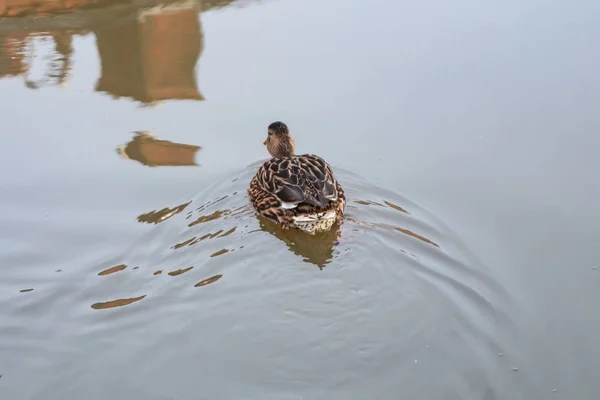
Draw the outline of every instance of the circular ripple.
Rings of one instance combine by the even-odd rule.
[[[203,398],[234,397],[241,392],[248,398],[286,398],[290,396],[313,398],[438,398],[450,399],[497,398],[504,383],[498,373],[501,367],[497,354],[503,347],[494,331],[508,322],[497,306],[507,299],[488,272],[445,225],[419,206],[400,195],[371,184],[349,172],[335,169],[348,197],[347,215],[342,225],[332,231],[312,237],[296,231],[281,232],[275,224],[254,214],[245,189],[259,163],[214,181],[193,196],[136,217],[140,223],[150,224],[147,232],[129,246],[123,254],[95,267],[76,301],[88,304],[74,316],[88,327],[68,336],[69,345],[80,349],[89,340],[104,343],[104,353],[78,365],[65,365],[61,381],[73,383],[65,396],[99,384],[91,381],[94,373],[110,366],[115,374],[127,374],[128,382],[139,383],[156,396],[188,398],[201,388]],[[121,370],[110,362],[126,346],[139,370]],[[132,266],[111,274],[97,275],[115,265]],[[114,303],[115,299],[136,299],[114,307],[97,306]],[[125,384],[119,393],[132,393]]]

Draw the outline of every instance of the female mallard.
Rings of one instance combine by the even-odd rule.
[[[330,165],[320,157],[311,154],[295,155],[295,142],[286,125],[282,122],[277,121],[268,126],[268,136],[264,143],[272,158],[264,163],[259,169],[251,181],[248,191],[252,203],[257,212],[265,217],[278,222],[283,229],[296,228],[312,234],[316,232],[330,229],[335,222],[341,222],[346,204],[344,191],[334,176]]]

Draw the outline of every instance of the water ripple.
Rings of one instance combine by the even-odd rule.
[[[121,253],[97,265],[91,265],[62,282],[71,287],[76,280],[81,290],[62,294],[61,304],[86,304],[85,308],[67,306],[66,326],[81,326],[66,333],[62,347],[79,346],[95,337],[116,348],[143,334],[145,341],[136,341],[135,362],[148,366],[137,374],[154,374],[165,368],[182,371],[180,365],[195,366],[196,373],[204,375],[207,384],[224,376],[245,377],[237,385],[264,394],[253,382],[260,382],[276,391],[298,390],[313,384],[330,393],[340,387],[360,391],[369,386],[369,393],[390,397],[380,384],[400,379],[409,393],[415,392],[432,376],[439,376],[440,397],[459,398],[475,392],[491,396],[499,391],[497,352],[505,346],[493,329],[511,321],[499,311],[505,295],[487,271],[443,224],[421,207],[398,194],[376,186],[344,170],[335,170],[349,197],[347,215],[340,227],[312,236],[296,231],[281,231],[277,225],[253,213],[245,190],[256,164],[216,180],[188,199],[178,199],[136,219],[149,229]],[[167,358],[159,344],[173,340],[179,343]],[[74,383],[83,375],[81,368],[64,367]],[[217,360],[235,357],[236,363],[201,363],[200,359]],[[320,371],[330,371],[327,381],[323,383]],[[36,290],[32,295],[49,296]]]

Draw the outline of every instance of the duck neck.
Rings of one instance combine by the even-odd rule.
[[[272,156],[275,157],[290,157],[294,156],[295,152],[294,144],[286,141],[282,141],[273,149]]]

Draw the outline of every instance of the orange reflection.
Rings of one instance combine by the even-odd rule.
[[[66,0],[48,0],[44,1],[34,0],[2,0],[0,3],[0,17],[23,17],[31,15],[37,15],[56,14],[74,11],[80,9],[84,9],[97,8],[116,3],[116,0]]]
[[[439,245],[427,238],[414,232],[410,231],[410,230],[398,227],[391,227],[395,230],[418,239],[425,242],[433,245],[437,247],[439,247]]]
[[[195,159],[197,151],[202,147],[195,145],[177,143],[166,140],[156,139],[152,133],[145,131],[136,131],[132,140],[124,146],[118,148],[117,151],[122,157],[137,161],[146,166],[154,167],[159,166],[193,166],[197,165]]]
[[[350,217],[347,217],[346,220],[363,226],[383,228],[397,231],[410,236],[437,247],[439,247],[439,245],[427,238],[421,235],[404,228],[382,223],[364,222],[358,221]]]
[[[228,232],[223,232],[223,229],[217,230],[219,231],[213,233],[209,233],[197,238],[195,236],[180,243],[171,246],[171,249],[177,249],[181,248],[185,246],[191,246],[196,244],[202,241],[207,239],[220,238],[225,237],[233,233],[237,229],[234,227],[227,231]]]
[[[31,89],[37,89],[44,85],[50,85],[57,84],[63,86],[67,83],[71,69],[71,59],[73,52],[73,48],[72,44],[74,35],[80,31],[76,30],[61,30],[59,31],[29,33],[20,31],[15,32],[11,32],[6,35],[0,34],[0,77],[9,76],[23,76],[25,82],[25,86]],[[51,38],[54,44],[53,53],[49,61],[44,77],[36,81],[29,80],[30,64],[34,57],[32,39],[36,37],[47,37]],[[0,28],[2,21],[0,18]]]
[[[167,274],[170,276],[177,276],[189,271],[193,269],[194,267],[193,266],[183,269],[179,269],[172,271]]]
[[[139,102],[143,105],[153,105],[165,100],[187,100],[200,101],[204,99],[196,81],[196,67],[204,46],[204,40],[199,13],[231,4],[233,0],[208,1],[196,0],[129,0],[0,0],[0,76],[23,76],[26,87],[33,89],[50,84],[66,84],[72,68],[73,49],[72,42],[75,35],[86,35],[91,32],[96,36],[96,44],[100,58],[101,74],[95,87],[96,91],[110,94],[114,98],[128,98]],[[55,47],[44,78],[34,82],[27,78],[30,67],[26,61],[35,57],[32,39],[43,36],[54,39]]]
[[[404,213],[409,213],[408,211],[401,207],[397,205],[387,201],[384,201],[385,204],[392,208]]]
[[[231,250],[226,249],[222,249],[210,255],[211,258],[216,257],[227,253]]]
[[[187,225],[190,227],[192,227],[198,224],[218,219],[224,215],[226,215],[230,213],[232,211],[228,210],[218,210],[209,215],[203,216],[202,216],[198,218],[194,221]]]
[[[221,279],[222,275],[220,274],[219,274],[201,281],[194,285],[194,287],[199,287],[207,285],[215,282]]]
[[[197,208],[197,211],[201,212],[205,210],[206,208],[211,206],[229,197],[229,195],[225,195],[217,199],[206,203]],[[232,211],[231,210],[227,210],[224,212],[228,213]],[[237,194],[237,192],[234,192],[233,195]]]
[[[177,244],[171,247],[171,249],[178,249],[187,245],[188,245],[193,242],[196,238],[197,237],[193,237],[183,242]]]
[[[18,32],[4,37],[0,35],[0,77],[13,76],[24,74],[27,72],[29,68],[26,62],[26,58],[27,34]]]
[[[236,231],[236,227],[234,227],[232,228],[227,231],[223,233],[218,236],[220,238],[225,237],[235,232]]]
[[[164,208],[158,211],[155,210],[138,216],[137,221],[141,223],[152,223],[157,224],[162,222],[183,211],[192,201],[182,204],[178,206],[171,208]]]
[[[98,273],[100,276],[112,274],[116,272],[124,270],[127,266],[124,264],[120,264],[122,265],[119,265],[109,268]]]
[[[133,298],[121,299],[110,301],[91,304],[91,308],[99,310],[102,309],[106,309],[125,306],[141,300],[147,296],[145,295]]]
[[[376,205],[382,207],[386,207],[382,204],[378,203],[374,201],[368,200],[357,200],[353,202],[358,204],[365,205]]]
[[[101,63],[101,76],[95,89],[100,92],[106,92],[117,98],[126,97],[145,103],[154,103],[165,99],[204,100],[197,87],[195,71],[196,64],[202,51],[203,41],[198,14],[201,10],[199,2],[180,2],[176,7],[151,8],[138,10],[138,17],[125,22],[95,31],[97,45]]]

